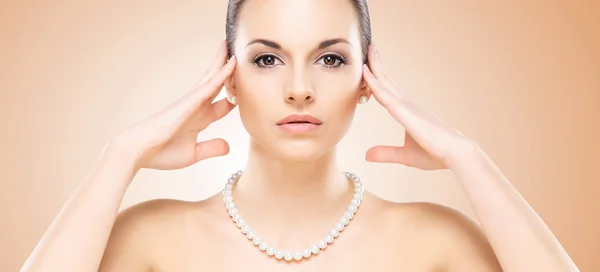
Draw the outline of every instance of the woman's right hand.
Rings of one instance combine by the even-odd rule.
[[[197,134],[206,128],[212,123],[220,119],[230,112],[235,107],[225,99],[212,103],[236,68],[236,60],[234,56],[227,61],[227,50],[225,42],[223,42],[211,66],[194,89],[172,104],[150,117],[127,128],[116,136],[114,141],[119,146],[133,152],[134,159],[137,167],[164,170],[171,170],[187,167],[207,158],[225,155],[229,153],[229,145],[224,139],[214,139],[202,142],[197,142]]]

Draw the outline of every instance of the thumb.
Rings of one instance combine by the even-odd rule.
[[[383,146],[375,146],[368,149],[365,156],[366,160],[372,162],[388,163],[392,163],[407,164],[407,151],[405,147],[399,146]]]
[[[396,163],[415,168],[426,170],[430,170],[445,169],[445,166],[434,160],[426,153],[421,149],[415,146],[410,146],[407,145],[403,146],[374,146],[369,149],[366,154],[366,160],[371,162],[392,163]]]
[[[195,157],[196,161],[199,161],[214,157],[223,156],[229,153],[229,145],[225,140],[220,138],[215,138],[217,139],[213,139],[196,143],[195,148]]]

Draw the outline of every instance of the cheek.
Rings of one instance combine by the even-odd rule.
[[[246,68],[236,71],[235,81],[236,85],[236,98],[238,101],[238,107],[242,121],[247,130],[252,131],[261,131],[260,127],[277,121],[281,114],[280,108],[283,104],[281,90],[282,83],[280,77],[273,73],[262,73],[250,70],[251,68]]]
[[[339,112],[353,112],[359,95],[359,91],[360,77],[354,70],[348,69],[344,71],[321,71],[316,73],[314,87],[317,92],[317,99],[321,99],[325,103]]]

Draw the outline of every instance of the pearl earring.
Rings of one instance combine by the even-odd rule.
[[[230,104],[236,105],[236,97],[234,96],[227,96],[227,99]]]
[[[368,101],[368,97],[365,95],[361,95],[359,98],[359,103],[361,103],[362,104],[367,102]]]

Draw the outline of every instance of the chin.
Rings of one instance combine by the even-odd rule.
[[[306,140],[280,140],[271,142],[267,148],[273,155],[285,161],[306,162],[316,161],[332,150],[333,146],[326,146],[321,142],[314,139]]]

